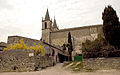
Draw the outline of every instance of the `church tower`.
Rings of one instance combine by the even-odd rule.
[[[45,16],[45,19],[42,18],[42,40],[45,42],[50,44],[50,40],[51,42],[50,37],[50,33],[52,30],[52,21],[50,19],[49,13],[48,8]]]
[[[59,30],[57,26],[56,19],[54,17],[53,27],[52,25],[52,30],[55,31]]]

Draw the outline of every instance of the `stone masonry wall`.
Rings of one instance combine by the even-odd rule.
[[[36,43],[37,44],[39,44],[43,45],[43,43],[39,40],[28,38],[20,36],[8,36],[7,44],[14,44],[16,40],[17,41],[18,41],[22,39],[23,39],[24,43],[28,46],[32,46]]]
[[[120,70],[120,57],[114,57],[110,58],[93,58],[85,59],[84,58],[83,63],[85,67],[86,68],[96,70],[105,70],[116,69]]]
[[[57,62],[59,62],[59,59],[57,54],[58,54],[60,48],[61,49],[62,47],[57,47],[56,45],[55,47],[57,47],[57,48],[54,48],[54,47],[48,45],[39,40],[31,39],[31,38],[21,37],[21,36],[10,36],[8,37],[8,46],[9,44],[14,44],[15,42],[14,41],[18,41],[21,40],[22,38],[25,44],[28,46],[33,46],[35,42],[36,44],[40,44],[41,45],[44,46],[45,49],[45,54],[46,56],[52,56],[54,58],[54,62],[56,64]],[[54,46],[54,45],[53,46]]]
[[[39,44],[45,47],[45,54],[49,54],[50,53],[50,49],[49,46],[45,44],[39,40],[28,38],[20,36],[10,36],[9,35],[7,44],[9,45],[10,44],[14,44],[16,42],[14,41],[18,41],[22,39],[23,39],[24,43],[28,46],[33,46],[34,44],[38,45]]]
[[[44,56],[36,55],[33,50],[9,50],[1,52],[0,53],[0,71],[31,71],[39,69],[46,67],[54,65],[53,64],[53,57]]]
[[[51,44],[58,45],[62,46],[64,43],[67,43],[68,35],[69,31],[70,32],[73,40],[73,43],[74,49],[78,49],[78,45],[80,49],[82,44],[82,43],[86,41],[88,39],[89,40],[93,40],[98,37],[97,36],[97,35],[102,27],[102,25],[97,25],[95,26],[88,26],[77,28],[65,29],[57,31],[51,33],[51,38],[50,36],[51,40]]]

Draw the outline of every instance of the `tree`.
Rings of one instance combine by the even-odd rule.
[[[110,6],[106,7],[105,8],[103,14],[102,12],[103,26],[103,30],[106,41],[111,45],[112,45],[116,48],[120,49],[120,27],[119,18],[118,18],[115,10]]]
[[[69,31],[68,36],[68,45],[69,43],[68,51],[70,55],[70,61],[72,61],[72,54],[73,48],[72,44],[71,33]]]

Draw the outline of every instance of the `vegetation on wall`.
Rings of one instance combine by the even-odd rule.
[[[41,53],[43,56],[45,54],[45,50],[43,46],[34,44],[34,46],[30,46],[28,47],[24,42],[22,38],[21,40],[17,41],[16,40],[14,44],[9,44],[6,49],[5,47],[4,50],[9,50],[13,49],[11,50],[15,49],[19,50],[19,49],[32,50],[33,50],[37,53]]]
[[[93,41],[88,40],[87,39],[85,43],[82,43],[83,57],[86,58],[90,58],[103,57],[119,57],[120,55],[120,51],[114,48],[114,46],[110,45],[106,40],[104,37],[102,30],[101,31],[98,35],[98,38]]]
[[[116,11],[110,6],[107,7],[106,6],[102,15],[104,16],[102,16],[103,22],[103,28],[98,35],[98,38],[93,41],[87,40],[86,41],[86,42],[82,44],[82,48],[84,57],[88,58],[91,57],[116,57],[120,56],[120,50],[119,52],[120,46],[120,25],[119,20],[116,14]]]
[[[114,46],[116,49],[120,49],[120,27],[119,18],[118,18],[115,10],[110,6],[107,7],[106,6],[102,15],[103,23],[103,30],[105,37],[105,38],[109,44]]]

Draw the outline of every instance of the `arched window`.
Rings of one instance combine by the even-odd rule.
[[[45,29],[47,29],[47,22],[45,22]]]

